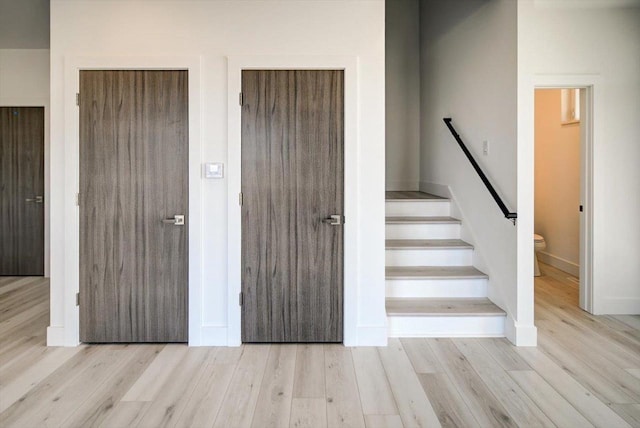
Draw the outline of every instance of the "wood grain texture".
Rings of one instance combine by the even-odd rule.
[[[324,398],[294,398],[292,401],[290,422],[289,427],[292,428],[307,428],[326,427],[327,426],[326,402]]]
[[[496,398],[504,407],[519,427],[520,426],[555,427],[553,423],[522,390],[515,382],[496,362],[492,357],[482,346],[477,339],[453,339],[454,344],[470,363],[473,368]]]
[[[517,426],[512,417],[496,398],[473,368],[467,359],[458,349],[450,339],[428,339],[427,341],[438,358],[446,373],[456,385],[459,385],[461,395],[477,421],[483,426],[515,427]]]
[[[324,345],[325,355],[324,361],[325,367],[326,400],[327,404],[327,424],[331,427],[359,427],[364,428],[364,418],[351,354],[349,350],[339,345]]]
[[[557,391],[592,424],[597,427],[630,427],[627,423],[604,403],[597,398],[593,389],[587,390],[565,370],[556,364],[540,350],[533,348],[519,348],[518,352],[537,373],[550,385]]]
[[[444,199],[444,198],[431,194],[423,192],[417,191],[386,191],[385,194],[386,200],[405,200],[409,201],[413,200]]]
[[[0,107],[0,275],[29,275],[33,276],[44,275],[44,203],[34,201],[36,196],[44,197],[44,107]]]
[[[479,342],[491,355],[502,368],[507,371],[522,370],[531,370],[528,364],[515,352],[512,344],[506,338],[497,338],[495,339],[490,339],[479,341]]]
[[[271,347],[255,411],[252,426],[256,428],[262,428],[271,427],[276,428],[289,426],[290,419],[296,360],[296,345],[284,345]]]
[[[379,348],[378,351],[397,405],[400,417],[406,427],[436,427],[440,426],[439,420],[431,404],[424,391],[407,355],[398,339],[389,339],[389,345],[385,348]]]
[[[163,348],[145,371],[127,391],[125,395],[120,399],[123,401],[153,401],[161,392],[162,386],[187,353],[185,347],[178,345],[168,345]]]
[[[65,420],[62,424],[63,427],[77,427],[98,426],[108,417],[112,410],[135,381],[148,367],[161,350],[162,345],[142,345],[130,347],[131,352],[126,352],[124,357],[112,376],[108,378],[95,389],[82,404],[77,406]]]
[[[213,425],[217,428],[238,427],[249,427],[252,421],[260,391],[270,348],[270,345],[244,345],[242,355],[237,363],[236,368],[220,410]]]
[[[236,365],[232,364],[217,363],[214,361],[206,366],[191,396],[181,414],[176,424],[177,427],[211,427],[219,411],[232,378]]]
[[[538,374],[532,370],[524,370],[522,371],[514,371],[508,372],[511,376],[525,392],[538,406],[558,427],[575,428],[588,428],[594,426],[586,419],[568,402]]]
[[[243,99],[242,116],[242,270],[244,301],[242,309],[242,341],[247,342],[341,342],[343,317],[343,228],[323,224],[321,220],[333,214],[343,214],[344,150],[343,71],[319,70],[245,70],[242,74]]]
[[[402,346],[410,360],[416,373],[439,373],[443,371],[441,364],[438,361],[435,355],[427,343],[423,338],[403,338],[400,339]]]
[[[365,347],[351,349],[361,402],[364,415],[397,415],[398,411],[395,400],[377,351],[375,348]]]
[[[440,298],[386,298],[386,309],[388,315],[403,316],[408,316],[428,314],[432,316],[462,316],[466,315],[475,316],[488,316],[503,315],[506,313],[487,298],[450,298],[446,299]]]
[[[365,415],[365,422],[366,428],[403,428],[404,426],[401,419],[399,415]]]
[[[443,427],[479,427],[478,423],[451,381],[447,375],[443,373],[427,373],[418,375],[423,388],[434,408],[440,422]]]
[[[188,76],[186,71],[80,71],[80,340],[86,342],[187,342],[188,242],[188,220],[185,226],[164,225],[161,220],[180,214],[188,215]]]
[[[188,403],[196,386],[207,366],[213,351],[207,348],[199,347],[198,348],[190,350],[170,374],[162,386],[161,393],[159,393],[147,412],[141,420],[140,425],[152,427],[169,426],[175,426],[177,420],[187,406]]]
[[[233,348],[190,348],[182,344],[84,345],[77,348],[46,348],[45,330],[49,322],[48,279],[21,277],[0,277],[0,426],[9,428],[31,426],[100,426],[107,427],[152,426],[198,427],[236,427],[277,425],[295,427],[365,426],[369,427],[462,426],[500,426],[506,419],[519,426],[550,425],[532,406],[532,402],[557,427],[621,427],[638,426],[640,403],[610,403],[604,397],[611,385],[580,381],[622,370],[629,383],[640,378],[640,369],[623,367],[635,363],[635,328],[614,318],[590,315],[576,310],[578,288],[547,275],[536,279],[536,320],[541,322],[538,335],[549,342],[539,348],[516,348],[502,339],[391,339],[387,348],[377,348],[377,359],[368,348],[347,348],[337,345],[245,345]],[[581,360],[593,373],[573,372],[548,355],[565,346],[577,346],[573,360]],[[399,415],[366,415],[372,411],[391,411],[390,399],[396,403]],[[576,340],[593,346],[600,341],[602,349],[585,350]],[[430,407],[434,409],[430,417],[424,414]]]
[[[308,345],[299,345],[297,352],[296,359],[295,378],[293,394],[294,398],[325,398],[325,392],[324,350],[321,346]],[[309,370],[309,367],[314,367],[314,370]]]

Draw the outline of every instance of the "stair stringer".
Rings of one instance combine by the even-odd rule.
[[[511,342],[517,345],[515,338],[521,336],[528,338],[536,336],[536,330],[534,326],[528,326],[519,325],[514,317],[514,312],[506,304],[504,296],[500,295],[491,283],[491,279],[495,274],[490,265],[482,255],[484,252],[483,247],[470,225],[468,218],[458,202],[455,192],[449,185],[445,185],[434,183],[420,181],[420,191],[447,198],[451,201],[450,210],[451,216],[461,220],[460,238],[474,246],[473,265],[488,275],[487,286],[487,297],[500,308],[506,312],[506,317],[504,327],[504,334]],[[533,343],[524,338],[522,343]]]

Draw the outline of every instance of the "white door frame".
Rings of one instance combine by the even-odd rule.
[[[593,313],[594,303],[597,296],[593,281],[593,159],[594,145],[597,135],[594,126],[595,103],[594,98],[599,78],[594,75],[539,75],[534,77],[534,90],[539,89],[580,89],[580,190],[580,199],[583,210],[580,216],[580,267],[579,306],[587,312]],[[534,135],[530,141],[535,141]]]
[[[358,193],[357,170],[358,146],[357,113],[358,92],[357,57],[346,56],[236,56],[228,58],[228,238],[228,320],[227,341],[229,346],[239,346],[241,342],[241,311],[238,297],[241,290],[241,211],[238,199],[241,188],[241,109],[239,105],[239,94],[241,90],[241,70],[260,69],[311,69],[344,70],[344,213],[346,220],[344,228],[343,329],[343,342],[345,346],[355,346],[357,342],[357,322],[358,318],[357,283],[358,239],[356,226],[358,216],[357,207]]]
[[[197,56],[170,56],[168,57],[69,57],[65,58],[64,115],[65,137],[64,208],[66,232],[64,244],[66,255],[64,265],[64,342],[69,346],[79,343],[79,310],[76,304],[76,294],[79,289],[79,208],[75,202],[79,187],[79,110],[76,104],[76,94],[79,90],[79,76],[81,70],[188,70],[189,146],[189,205],[188,268],[189,281],[188,286],[188,341],[191,346],[201,345],[202,329],[202,221],[202,189],[200,169],[201,157],[201,104],[200,100],[201,86],[201,59]]]

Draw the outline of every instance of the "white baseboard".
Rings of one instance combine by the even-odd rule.
[[[597,300],[597,307],[594,308],[594,315],[640,315],[640,298],[601,298]]]
[[[507,339],[517,346],[528,347],[533,347],[537,346],[537,328],[531,324],[520,324],[508,316],[505,322],[505,335]]]
[[[539,261],[552,266],[565,272],[576,277],[579,277],[579,272],[580,268],[578,264],[572,262],[544,251],[537,252]]]
[[[419,191],[419,185],[417,181],[387,181],[385,184],[385,191]]]
[[[361,326],[357,327],[357,347],[368,346],[387,346],[387,325],[383,326]],[[346,343],[345,346],[349,346]]]
[[[193,343],[189,342],[189,346],[228,346],[228,330],[226,326],[202,326],[200,330],[200,343],[198,344]]]
[[[60,326],[48,326],[46,334],[47,334],[47,346],[68,346],[65,342],[65,328]]]

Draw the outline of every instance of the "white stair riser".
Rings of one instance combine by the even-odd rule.
[[[473,259],[473,248],[464,248],[462,249],[432,249],[426,250],[422,249],[416,250],[386,250],[386,266],[465,266],[472,265]]]
[[[482,278],[468,279],[414,279],[410,280],[402,279],[386,279],[386,297],[442,298],[487,297],[487,280]]]
[[[460,237],[460,224],[450,223],[435,223],[431,224],[386,224],[386,239],[456,239]]]
[[[409,201],[411,202],[403,201],[386,201],[386,216],[450,216],[450,202],[446,200],[441,201]]]
[[[504,337],[505,315],[496,315],[494,316],[388,316],[388,337]]]

